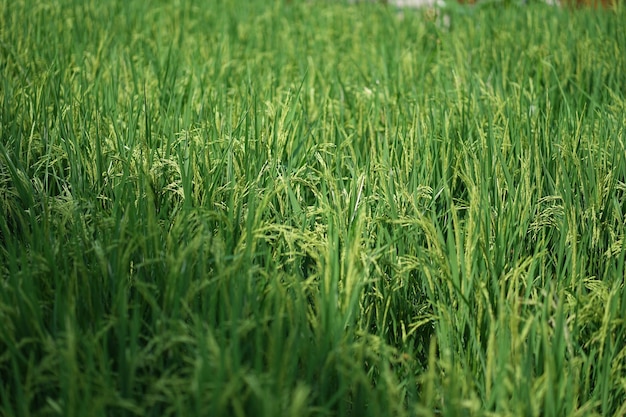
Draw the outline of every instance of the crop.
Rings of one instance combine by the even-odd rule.
[[[127,416],[205,415],[214,416],[458,416],[623,416],[626,412],[626,292],[624,288],[626,245],[626,30],[623,4],[608,10],[563,10],[536,3],[525,5],[495,3],[430,10],[402,10],[379,4],[294,1],[224,1],[0,0],[0,415]]]

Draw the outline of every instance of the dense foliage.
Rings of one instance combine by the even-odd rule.
[[[626,412],[626,292],[624,288],[626,245],[626,10],[564,10],[534,3],[526,7],[489,2],[477,7],[456,6],[441,10],[402,10],[379,4],[252,0],[226,1],[0,0],[0,416],[210,415],[215,416],[407,416],[411,415],[620,416]]]

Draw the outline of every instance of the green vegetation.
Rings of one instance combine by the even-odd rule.
[[[0,416],[462,416],[622,416],[626,411],[626,133],[626,9],[565,11],[540,4],[449,8],[447,17],[427,10],[401,11],[378,4],[352,5],[302,1],[204,1],[0,0]]]

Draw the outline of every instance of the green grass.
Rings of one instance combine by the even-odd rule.
[[[449,8],[450,26],[429,11],[400,11],[383,5],[295,1],[56,1],[0,0],[0,416],[131,416],[202,415],[219,416],[623,416],[626,412],[626,133],[626,9],[566,11],[538,4]]]

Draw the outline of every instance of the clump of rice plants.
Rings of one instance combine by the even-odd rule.
[[[402,10],[380,4],[294,1],[129,2],[56,0],[47,2],[0,1],[0,414],[8,416],[208,415],[215,416],[488,416],[620,416],[626,413],[626,293],[624,286],[626,247],[626,77],[625,11],[621,4],[610,10],[564,10],[534,3],[527,6],[487,3],[474,7],[450,7],[440,14],[425,10]]]

